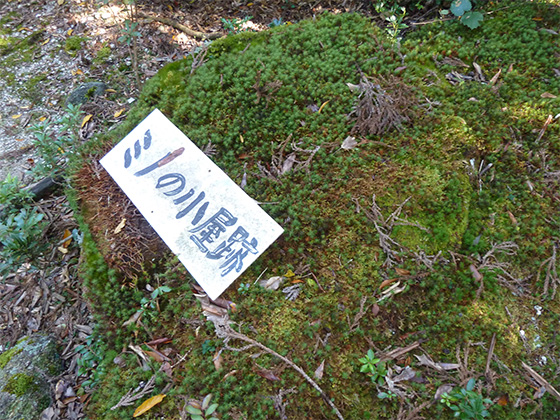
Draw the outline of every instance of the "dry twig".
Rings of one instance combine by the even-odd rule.
[[[248,343],[252,346],[258,347],[265,352],[278,358],[295,370],[316,390],[318,391],[324,400],[332,409],[340,420],[344,420],[344,418],[338,409],[331,400],[313,379],[306,374],[304,370],[289,359],[283,356],[259,342],[250,338],[245,335],[234,330],[230,325],[232,323],[226,316],[222,317],[207,315],[207,318],[214,323],[216,334],[218,337],[223,339],[225,343],[232,339],[236,339]]]
[[[383,79],[375,80],[373,84],[364,74],[358,85],[354,85],[348,84],[350,89],[360,91],[356,105],[348,116],[356,121],[351,133],[358,133],[362,135],[380,135],[394,128],[399,129],[402,124],[410,121],[411,107],[414,96],[409,88],[397,78]]]
[[[221,33],[205,33],[193,30],[182,24],[178,22],[171,19],[166,18],[159,16],[148,14],[143,12],[137,11],[137,17],[143,18],[149,21],[156,21],[172,27],[183,32],[188,35],[203,40],[208,39],[210,40],[219,38],[225,35]]]
[[[555,398],[560,401],[560,393],[547,381],[539,374],[524,362],[522,362],[522,366],[529,374],[535,381],[538,384],[543,387]]]
[[[386,255],[386,260],[384,264],[388,267],[394,266],[398,258],[398,252],[402,252],[407,250],[406,248],[394,240],[390,236],[395,226],[411,226],[416,227],[427,232],[428,229],[416,223],[414,223],[400,217],[402,211],[405,204],[409,201],[411,197],[408,198],[401,203],[395,211],[386,218],[383,215],[380,208],[376,202],[376,195],[374,194],[372,198],[372,204],[370,210],[364,210],[366,216],[374,225],[378,233],[380,246]],[[352,200],[358,204],[356,199]],[[392,248],[397,248],[397,251]]]
[[[150,393],[155,388],[155,383],[156,375],[154,374],[148,381],[146,384],[133,390],[133,389],[129,390],[119,401],[115,406],[111,407],[111,410],[114,410],[120,407],[132,405],[135,401],[144,397]]]
[[[283,401],[285,396],[296,392],[295,388],[293,387],[286,390],[280,389],[277,394],[269,398],[273,399],[274,406],[279,415],[281,420],[287,420],[288,418],[286,415],[285,410],[288,403]]]
[[[554,298],[557,288],[560,283],[560,279],[557,272],[556,263],[558,243],[554,243],[551,257],[550,257],[543,262],[539,268],[537,276],[537,281],[539,280],[542,268],[546,265],[546,274],[544,282],[544,288],[542,296],[546,297],[549,289],[552,285],[552,294],[551,298]]]

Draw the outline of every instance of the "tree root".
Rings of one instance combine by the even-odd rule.
[[[138,17],[153,21],[156,21],[176,29],[183,32],[188,35],[198,39],[204,40],[208,39],[209,40],[217,39],[225,35],[219,32],[213,33],[206,33],[193,30],[182,24],[176,21],[166,18],[152,15],[142,12],[138,11],[137,14]]]

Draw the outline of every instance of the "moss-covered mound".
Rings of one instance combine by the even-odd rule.
[[[246,191],[285,228],[285,234],[223,296],[238,305],[231,317],[244,333],[286,356],[311,374],[325,361],[319,384],[347,419],[395,418],[426,402],[420,413],[427,418],[451,418],[453,412],[441,403],[429,403],[442,383],[465,386],[469,378],[478,378],[478,392],[496,402],[489,410],[494,418],[522,419],[557,417],[558,401],[548,394],[535,401],[533,384],[523,376],[522,361],[534,367],[556,387],[560,387],[554,350],[558,344],[557,271],[560,130],[554,117],[560,110],[558,66],[559,37],[552,32],[560,23],[557,7],[523,2],[502,9],[499,3],[476,31],[452,21],[429,24],[407,34],[400,47],[387,41],[384,33],[358,14],[327,15],[257,34],[243,34],[215,42],[206,51],[167,66],[147,84],[126,123],[102,144],[104,150],[121,138],[156,106],[201,148],[214,151],[213,159],[237,182],[247,179]],[[178,419],[183,396],[200,397],[212,391],[223,418],[274,419],[284,409],[288,419],[333,418],[329,407],[303,378],[274,357],[251,358],[252,352],[221,352],[219,366],[212,361],[224,343],[216,339],[190,292],[190,279],[180,266],[156,267],[156,277],[143,280],[173,289],[162,298],[127,292],[125,304],[117,262],[108,276],[91,236],[86,235],[88,285],[98,307],[111,314],[117,303],[125,308],[115,326],[143,307],[143,321],[116,333],[115,349],[146,334],[169,337],[176,352],[190,351],[188,359],[174,373],[170,396],[153,414]],[[407,365],[416,371],[415,377],[398,383],[396,396],[377,398],[379,389],[360,369],[365,354],[418,343],[436,362],[461,363],[460,369],[446,373],[425,367],[413,356],[422,354],[418,347],[386,362],[393,375]],[[127,408],[109,412],[125,391],[151,375],[139,369],[112,368],[94,394],[89,418],[122,418]],[[289,301],[281,290],[266,290],[253,282],[267,268],[264,277],[285,276],[282,288],[299,285],[299,297]],[[90,199],[96,186],[95,170],[79,171],[77,195]],[[100,223],[97,213],[84,212],[86,226]],[[486,370],[489,345],[495,334],[494,357]],[[108,224],[94,229],[103,233],[115,227]],[[279,392],[293,387],[295,392],[278,398]],[[158,385],[163,390],[166,375],[160,373]],[[270,370],[279,380],[271,382]]]

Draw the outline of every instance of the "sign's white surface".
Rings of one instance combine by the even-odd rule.
[[[271,217],[218,167],[186,136],[158,110],[156,109],[99,161],[205,291],[211,299],[215,299],[276,240],[283,230]]]

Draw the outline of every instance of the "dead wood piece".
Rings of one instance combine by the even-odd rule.
[[[351,133],[358,133],[362,135],[380,135],[392,129],[400,129],[402,124],[411,120],[411,110],[414,98],[411,89],[395,77],[388,79],[381,79],[371,82],[364,74],[358,85],[348,85],[352,90],[356,90],[360,92],[356,104],[348,117],[356,121]]]
[[[537,278],[537,282],[540,278],[540,274],[542,269],[546,264],[546,273],[544,283],[544,288],[542,296],[546,297],[548,295],[549,287],[553,286],[552,287],[552,293],[551,298],[554,298],[557,290],[558,285],[560,285],[560,277],[558,276],[556,264],[558,244],[554,243],[552,251],[552,255],[541,264],[538,271]]]
[[[403,406],[400,407],[399,412],[397,416],[397,420],[420,420],[425,418],[419,415],[419,413],[425,408],[433,404],[433,402],[431,401],[427,401],[416,407],[412,408],[412,410],[406,413]]]
[[[278,358],[295,370],[316,390],[317,390],[324,400],[332,409],[340,420],[344,420],[344,418],[332,401],[313,379],[306,374],[304,370],[289,359],[283,356],[259,342],[245,335],[234,330],[230,325],[232,322],[226,317],[220,317],[209,315],[207,315],[208,320],[212,321],[214,324],[217,336],[223,339],[226,344],[230,339],[235,339],[249,343],[252,346],[258,347],[265,352]]]
[[[364,306],[367,300],[367,296],[363,296],[360,302],[360,308],[358,312],[355,316],[353,321],[351,325],[349,325],[349,330],[352,331],[356,330],[359,327],[360,323],[359,324],[360,319],[364,316],[369,308],[369,307],[364,310]]]
[[[119,401],[115,406],[111,407],[111,410],[114,410],[120,407],[132,405],[134,401],[135,401],[149,394],[155,388],[155,383],[156,375],[154,374],[143,387],[139,387],[133,390],[133,389],[129,390]]]
[[[204,40],[208,39],[210,40],[217,39],[225,35],[221,33],[205,33],[193,30],[182,24],[174,20],[158,16],[152,15],[142,12],[138,11],[137,14],[138,17],[159,22],[172,27],[183,32],[188,35],[198,39]]]
[[[522,362],[522,366],[529,374],[539,385],[543,387],[555,398],[560,401],[560,394],[553,386],[534,370],[524,362]]]
[[[59,185],[56,181],[61,181],[61,178],[54,179],[51,177],[46,177],[38,182],[25,187],[25,190],[28,190],[33,196],[33,200],[38,201],[43,198],[47,196]]]
[[[417,341],[405,347],[400,347],[392,350],[384,354],[380,355],[380,359],[382,362],[397,359],[401,356],[419,347],[421,343],[420,341]]]
[[[487,377],[490,371],[490,364],[494,351],[496,340],[496,334],[494,333],[492,337],[490,347],[488,353],[487,361],[485,370],[485,374]]]

